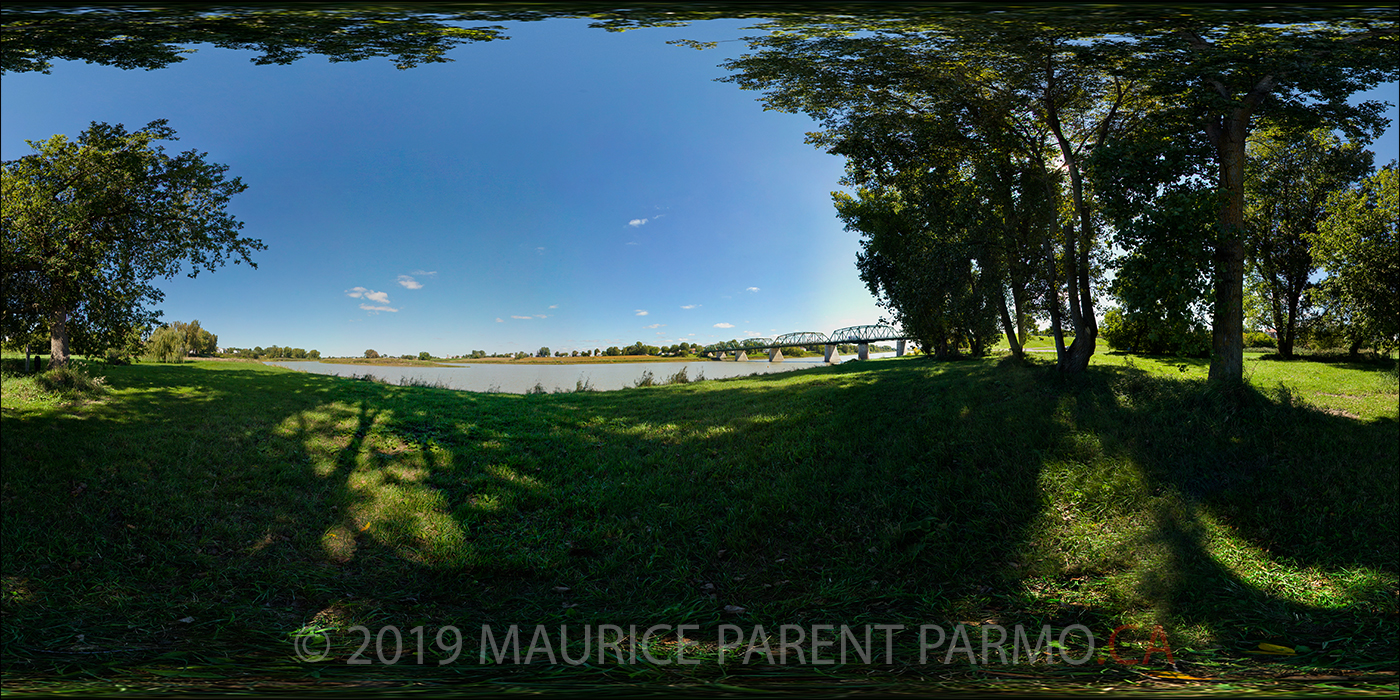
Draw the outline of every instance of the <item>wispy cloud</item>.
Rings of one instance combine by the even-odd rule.
[[[558,305],[556,304],[555,305],[551,305],[547,307],[550,309],[554,309],[558,308]]]
[[[629,221],[628,225],[634,227],[639,227],[645,225],[649,219],[645,218],[635,219]]]
[[[536,247],[535,249],[537,253],[542,255],[546,248],[541,246],[542,247]]]
[[[735,325],[728,323],[717,323],[712,327],[719,328],[733,328]]]
[[[501,318],[497,317],[495,320],[495,322],[500,323],[504,323],[504,320]]]
[[[698,307],[702,305],[696,304],[691,304],[687,305],[684,305],[679,308],[686,309],[692,309]]]
[[[654,329],[666,326],[666,324],[654,323],[656,324],[651,324],[643,327],[649,329]]]
[[[398,284],[408,289],[420,289],[424,286],[412,276],[408,275],[400,275],[397,279]]]
[[[355,287],[345,291],[347,296],[355,298],[359,298],[363,296],[365,292],[370,291],[363,287]]]
[[[383,311],[392,312],[397,312],[398,309],[387,306],[374,306],[362,303],[358,307],[364,310],[375,312]]]
[[[534,318],[538,318],[543,319],[549,317],[546,315],[540,314],[536,314],[535,313]]]
[[[511,318],[521,320],[532,320],[533,316],[528,316],[512,315]]]
[[[391,303],[389,301],[387,292],[375,291],[368,291],[363,295],[366,299],[383,304]]]
[[[638,316],[645,316],[649,315],[649,311],[643,310],[637,309],[639,310],[635,310],[635,315]]]
[[[761,290],[757,287],[749,287],[744,291],[751,292],[757,292]]]
[[[417,270],[411,273],[411,274],[415,276],[432,276],[438,273],[435,271],[431,271]]]

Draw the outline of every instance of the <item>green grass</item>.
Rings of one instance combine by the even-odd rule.
[[[1280,662],[1289,674],[1314,668],[1395,669],[1397,625],[1397,385],[1394,364],[1246,361],[1247,389],[1225,396],[1204,384],[1206,362],[1107,354],[1082,377],[1061,377],[1049,361],[888,359],[782,374],[605,392],[521,396],[382,385],[231,361],[88,368],[106,378],[100,393],[66,398],[8,373],[3,383],[3,639],[6,675],[32,682],[69,673],[130,674],[206,665],[215,673],[342,673],[358,638],[343,631],[353,625],[460,626],[468,638],[470,660],[432,671],[465,680],[503,672],[513,680],[695,682],[716,680],[718,666],[636,668],[550,668],[527,677],[474,663],[479,624],[701,624],[703,642],[719,623],[755,624],[1085,624],[1104,638],[1117,625],[1164,626],[1184,670],[1201,676],[1264,672],[1244,660],[1264,642],[1300,650]],[[337,666],[291,662],[290,634],[307,629],[336,630]],[[1112,663],[1042,671],[1082,680],[1134,677]],[[908,663],[881,670],[903,684],[929,672]],[[349,666],[360,680],[396,669]],[[898,658],[916,658],[904,633]]]

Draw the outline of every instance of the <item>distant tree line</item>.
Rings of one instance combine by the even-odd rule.
[[[223,356],[253,359],[318,359],[322,356],[319,350],[313,349],[309,351],[301,348],[286,347],[273,345],[266,347],[258,346],[251,348],[238,348],[232,347],[224,349]]]

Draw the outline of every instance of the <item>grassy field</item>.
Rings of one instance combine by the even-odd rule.
[[[1395,692],[1400,523],[1395,364],[1246,360],[1247,388],[1225,396],[1204,385],[1206,362],[1105,354],[1082,377],[1059,377],[1040,357],[1021,365],[1004,358],[939,363],[923,358],[888,359],[763,376],[607,392],[521,396],[390,386],[235,362],[88,367],[102,384],[87,386],[17,376],[10,358],[3,381],[3,660],[7,692],[91,683],[110,688],[389,681],[495,688],[751,688],[784,691],[938,688],[1147,688],[1173,682],[1222,693],[1254,678],[1361,684],[1354,692]],[[478,629],[567,625],[692,625],[698,666],[600,663],[521,666],[478,664]],[[893,639],[893,664],[832,666],[713,663],[720,626],[906,625]],[[937,649],[919,664],[918,629],[922,623],[973,629],[1086,625],[1101,645],[1085,665],[987,666]],[[426,633],[427,665],[346,665],[362,639],[354,626]],[[1176,663],[1119,664],[1104,640],[1125,624],[1116,644],[1141,656],[1155,625],[1169,638]],[[467,638],[462,659],[439,667],[433,634],[451,624]],[[331,660],[300,664],[293,642],[330,643]],[[652,637],[658,656],[675,650],[675,636]]]

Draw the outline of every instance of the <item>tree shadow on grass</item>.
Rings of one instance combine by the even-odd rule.
[[[256,367],[192,366],[113,368],[114,395],[97,407],[5,417],[5,610],[12,641],[27,650],[74,650],[86,638],[162,650],[187,642],[273,648],[297,627],[424,623],[704,622],[845,623],[959,619],[995,614],[1040,616],[1080,578],[1092,584],[1080,608],[1098,623],[1158,622],[1217,639],[1331,631],[1393,588],[1395,566],[1395,422],[1363,422],[1321,414],[1284,394],[1219,397],[1201,384],[1100,366],[1081,378],[1063,378],[1038,365],[914,360],[658,388],[542,396],[492,395],[399,387]],[[725,616],[725,606],[743,607],[742,619]]]

